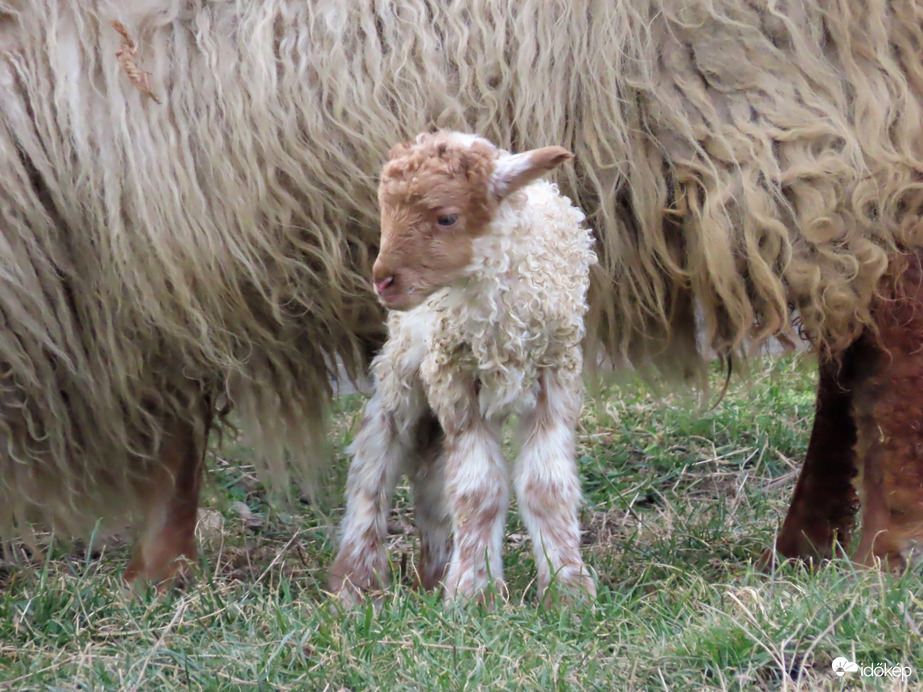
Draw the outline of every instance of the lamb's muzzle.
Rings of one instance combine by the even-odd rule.
[[[387,269],[382,269],[377,262],[373,269],[373,284],[377,293],[381,296],[383,296],[387,288],[393,284],[394,280],[394,274]]]

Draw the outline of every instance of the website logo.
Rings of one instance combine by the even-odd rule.
[[[832,665],[833,672],[839,677],[843,677],[845,674],[858,672],[859,668],[858,664],[854,662],[850,662],[846,657],[838,657],[833,660]]]
[[[888,678],[905,680],[912,676],[914,672],[912,667],[907,665],[892,665],[888,663],[876,663],[872,665],[861,665],[841,656],[833,660],[831,666],[834,674],[839,677],[856,674],[862,677]]]

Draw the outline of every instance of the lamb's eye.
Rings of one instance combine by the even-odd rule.
[[[437,222],[439,226],[448,227],[453,225],[458,221],[459,215],[457,214],[452,214],[448,215],[445,215],[438,217]]]

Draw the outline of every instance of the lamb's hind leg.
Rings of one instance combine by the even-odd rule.
[[[502,585],[502,555],[503,533],[509,496],[508,475],[499,441],[499,425],[481,416],[478,398],[479,384],[473,376],[456,373],[448,377],[433,361],[424,362],[423,372],[431,402],[445,434],[445,486],[453,527],[452,554],[444,583],[446,600],[452,600],[458,596],[480,596],[491,583]]]
[[[451,555],[452,543],[452,526],[448,500],[445,489],[445,473],[444,436],[437,420],[431,415],[421,421],[419,435],[423,452],[418,467],[413,476],[413,486],[416,522],[421,542],[421,552],[418,573],[419,585],[428,590],[433,590],[443,581]]]
[[[583,598],[594,598],[596,593],[593,578],[581,558],[578,510],[581,495],[575,460],[575,428],[582,403],[582,385],[579,372],[545,371],[541,379],[536,409],[523,422],[527,434],[515,468],[515,485],[521,513],[532,540],[538,574],[538,594],[548,603],[550,599],[546,592],[553,580],[566,591]]]
[[[416,454],[413,430],[421,411],[418,401],[406,401],[403,406],[388,406],[379,387],[368,403],[359,433],[350,450],[352,458],[348,474],[346,497],[347,505],[341,528],[341,545],[330,574],[330,590],[346,603],[356,602],[364,592],[382,590],[388,581],[388,564],[385,546],[388,514],[391,508],[394,489],[408,459]]]
[[[500,586],[503,582],[502,551],[505,520],[509,497],[508,476],[499,442],[499,431],[494,424],[478,419],[458,432],[447,430],[445,469],[446,477],[446,488],[454,526],[454,541],[452,555],[445,581],[445,598],[450,601],[459,596],[481,596],[490,584]]]

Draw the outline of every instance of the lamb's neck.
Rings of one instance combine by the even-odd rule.
[[[530,221],[528,210],[520,210],[515,214],[504,205],[498,216],[483,235],[474,240],[472,246],[472,258],[467,271],[472,286],[488,287],[494,285],[515,273],[516,267],[522,264],[527,257],[536,251],[536,242],[541,242],[528,230]]]
[[[472,259],[465,276],[452,284],[449,289],[448,302],[468,322],[493,322],[501,317],[500,312],[512,309],[504,295],[515,287],[518,280],[518,270],[529,254],[535,252],[534,242],[530,245],[518,228],[507,226],[502,229],[489,229],[488,233],[476,240],[473,247]]]

